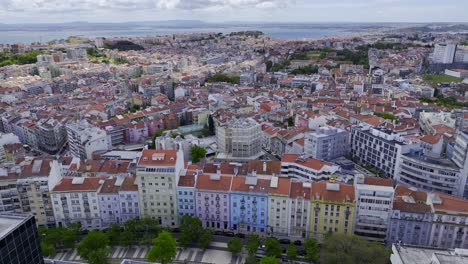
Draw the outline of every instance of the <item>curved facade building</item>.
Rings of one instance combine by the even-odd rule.
[[[433,158],[416,153],[412,153],[408,154],[400,155],[399,163],[397,168],[396,179],[397,183],[408,186],[415,187],[421,190],[439,192],[459,196],[463,196],[464,184],[460,170],[452,161],[445,159]]]

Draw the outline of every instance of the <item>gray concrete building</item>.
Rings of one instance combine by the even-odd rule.
[[[339,128],[327,127],[322,127],[315,131],[305,134],[304,148],[304,152],[310,155],[316,159],[329,161],[342,156],[346,155],[349,151],[348,136],[348,132],[344,130]]]

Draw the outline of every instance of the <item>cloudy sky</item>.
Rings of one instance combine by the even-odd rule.
[[[468,22],[468,0],[324,0],[0,0],[0,23],[33,23],[78,21],[103,22],[145,21],[164,20],[200,20],[212,22],[241,21],[286,22]]]

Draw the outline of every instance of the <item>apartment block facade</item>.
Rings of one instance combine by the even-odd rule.
[[[364,165],[373,167],[381,171],[386,177],[392,177],[395,175],[398,156],[407,151],[405,144],[399,135],[391,132],[391,131],[384,128],[376,127],[372,127],[364,125],[357,125],[352,127],[351,134],[351,155],[356,161]]]
[[[136,182],[138,186],[140,203],[140,215],[143,217],[148,217],[159,220],[161,226],[176,226],[178,222],[177,203],[176,188],[178,181],[180,171],[184,167],[183,162],[183,155],[178,155],[175,150],[154,150],[144,149],[138,163],[136,172],[137,178]]]
[[[355,177],[355,186],[354,184],[356,199],[356,212],[354,226],[354,233],[367,239],[382,242],[386,239],[387,228],[389,221],[392,205],[394,193],[394,189],[391,180],[377,177],[368,177],[364,178],[362,174]]]
[[[316,131],[305,134],[304,149],[304,153],[311,155],[311,157],[320,160],[330,161],[330,160],[347,155],[349,151],[348,146],[349,146],[348,139],[349,141],[349,136],[347,131],[339,128],[329,127],[319,127]]]
[[[245,232],[254,232],[263,233],[267,231],[268,221],[268,193],[270,185],[270,180],[266,179],[261,179],[254,176],[248,176],[246,177],[233,177],[230,194],[231,212],[230,211],[231,227],[233,230],[237,230]]]
[[[339,183],[332,180],[330,181],[323,181],[312,183],[311,197],[310,224],[310,235],[315,238],[320,240],[324,239],[327,234],[331,233],[352,234],[353,230],[355,213],[355,197],[354,186],[341,183]]]
[[[202,221],[202,225],[205,227],[220,229],[230,229],[230,198],[229,191],[230,191],[233,178],[232,176],[223,176],[220,172],[213,174],[203,174],[198,177],[196,185],[196,213],[198,217]]]

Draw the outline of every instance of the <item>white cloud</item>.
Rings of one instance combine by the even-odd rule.
[[[294,1],[290,0],[0,0],[0,6],[4,11],[25,12],[31,11],[38,12],[52,12],[75,11],[92,11],[98,9],[112,10],[113,9],[125,9],[129,10],[142,9],[171,10],[175,10],[179,9],[184,10],[201,10],[213,8],[252,8],[265,9],[282,7]]]

